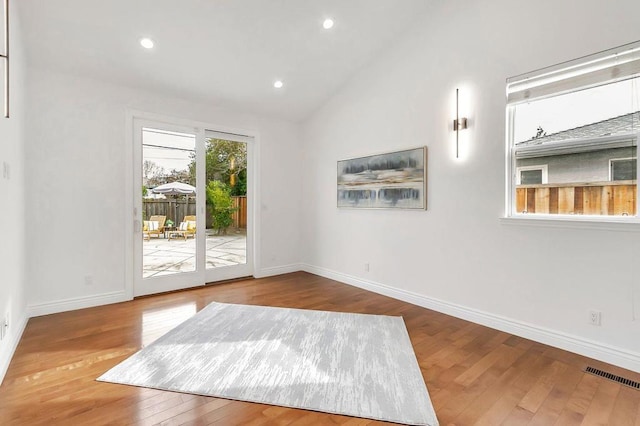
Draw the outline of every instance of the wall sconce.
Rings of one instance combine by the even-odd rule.
[[[9,0],[4,0],[4,53],[0,54],[0,59],[2,59],[4,63],[4,117],[9,119]]]
[[[459,117],[459,89],[456,89],[456,117],[453,122],[453,129],[456,133],[456,158],[459,158],[459,131],[462,130],[467,129],[467,117]]]

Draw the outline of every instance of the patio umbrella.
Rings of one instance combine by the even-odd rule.
[[[160,185],[156,187],[151,190],[152,192],[157,194],[172,195],[194,195],[196,192],[196,188],[191,185],[184,183],[175,181],[177,182],[171,182],[166,184]]]
[[[176,181],[161,185],[156,187],[151,190],[153,193],[178,196],[179,195],[187,195],[186,202],[186,206],[185,210],[188,215],[188,209],[189,201],[188,196],[196,194],[196,189],[194,186],[180,182]],[[177,214],[178,213],[174,212],[174,222],[178,222]],[[177,212],[177,202],[175,206]]]

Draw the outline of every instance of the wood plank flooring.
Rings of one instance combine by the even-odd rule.
[[[403,316],[441,425],[619,425],[640,426],[640,391],[582,372],[586,364],[638,381],[640,375],[600,362],[313,275],[301,272],[257,280],[251,279],[192,290],[144,298],[124,303],[34,318],[30,320],[0,390],[0,425],[100,425],[104,424],[175,425],[185,424],[256,425],[377,425],[381,422],[279,407],[96,382],[95,378],[213,301],[310,309]]]

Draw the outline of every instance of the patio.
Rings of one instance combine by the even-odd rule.
[[[184,239],[180,238],[169,240],[165,238],[153,238],[148,241],[143,241],[143,278],[162,276],[182,272],[190,272],[195,271],[195,238]],[[216,235],[211,231],[207,229],[206,242],[206,258],[205,263],[207,269],[246,263],[246,235],[242,232],[231,232],[227,235]]]

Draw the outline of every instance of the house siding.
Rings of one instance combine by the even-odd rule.
[[[516,160],[516,167],[543,165],[548,165],[548,183],[561,183],[596,182],[609,181],[609,160],[613,159],[622,158],[636,157],[636,147],[628,147],[595,151],[583,153],[520,159]]]

